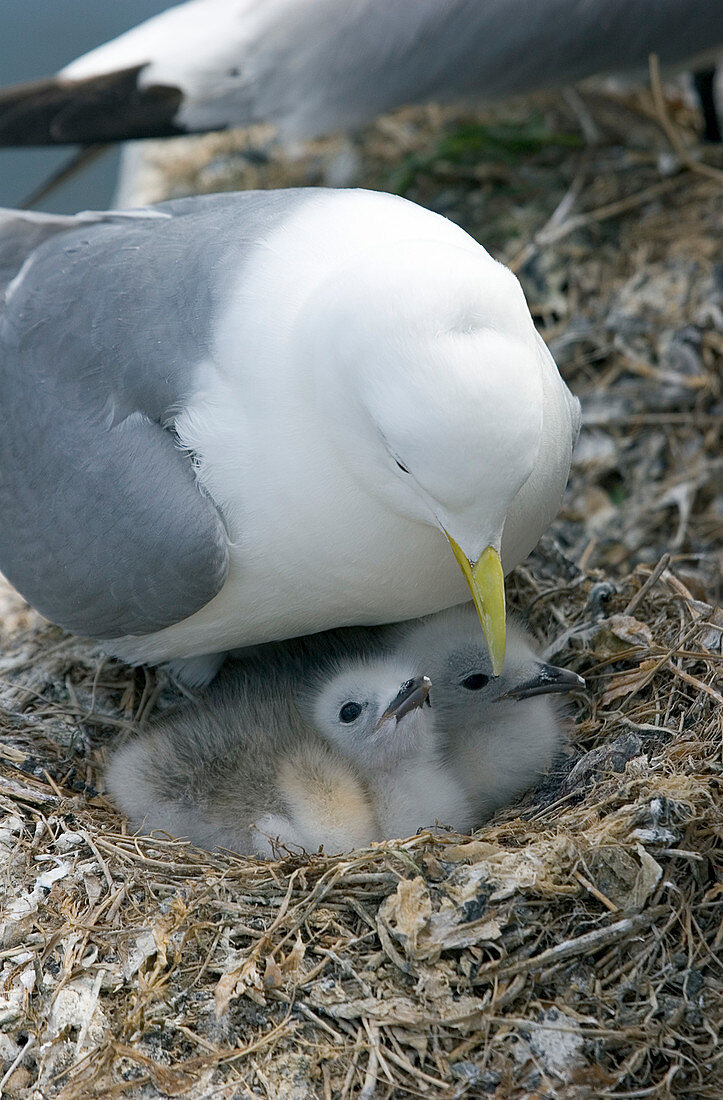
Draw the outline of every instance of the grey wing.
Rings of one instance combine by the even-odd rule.
[[[170,301],[159,279],[179,290],[166,267],[177,261],[179,234],[157,234],[177,219],[152,213],[124,217],[89,215],[74,219],[14,216],[0,214],[0,269],[8,282],[0,315],[0,568],[29,602],[53,621],[74,632],[105,638],[155,631],[187,617],[208,602],[221,589],[228,567],[227,539],[221,515],[195,482],[191,459],[181,451],[167,423],[170,408],[185,397],[189,373],[203,351],[201,329],[210,326],[211,302],[201,300],[198,309],[182,323],[186,301]],[[123,264],[124,249],[134,263]]]
[[[4,394],[2,401],[9,415],[0,445],[0,567],[17,590],[46,617],[73,632],[104,638],[152,632],[181,620],[205,605],[221,589],[228,568],[228,552],[223,523],[213,504],[197,490],[189,460],[177,450],[171,435],[158,424],[137,415],[110,429],[66,407],[43,408],[40,400],[9,405]]]
[[[30,211],[21,212],[11,209],[0,208],[0,288],[6,298],[9,283],[21,270],[26,261],[44,241],[63,232],[108,219],[109,215],[102,212],[86,212],[76,215],[56,215]],[[153,216],[151,212],[143,210],[126,215],[129,219]]]

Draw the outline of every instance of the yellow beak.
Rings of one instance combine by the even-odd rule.
[[[468,584],[482,627],[487,643],[495,676],[499,675],[504,665],[506,635],[505,626],[505,604],[504,577],[499,554],[492,546],[487,546],[474,566],[469,560],[452,537],[445,531],[457,561]]]

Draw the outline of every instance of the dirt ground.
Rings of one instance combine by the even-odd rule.
[[[134,838],[102,793],[103,757],[121,735],[176,698],[162,674],[129,669],[41,619],[6,587],[0,597],[0,1094],[20,1100],[185,1097],[197,1100],[374,1098],[720,1098],[721,948],[722,639],[717,550],[723,518],[720,369],[723,346],[723,157],[715,150],[698,151],[691,111],[674,86],[661,97],[596,89],[536,98],[482,112],[436,108],[399,112],[358,135],[283,152],[262,132],[180,140],[144,181],[149,197],[235,187],[337,184],[396,190],[456,220],[519,274],[537,324],[584,409],[584,424],[562,513],[534,555],[508,581],[509,603],[524,615],[548,657],[585,675],[590,690],[570,703],[569,746],[539,787],[469,838],[425,834],[337,857],[322,854],[267,863],[199,851],[170,837]]]

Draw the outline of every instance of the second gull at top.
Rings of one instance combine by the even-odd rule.
[[[0,568],[32,605],[68,630],[102,639],[108,651],[132,662],[189,661],[189,678],[210,679],[224,650],[346,625],[383,623],[424,615],[473,596],[497,671],[503,666],[505,637],[503,574],[527,555],[558,510],[579,425],[579,409],[535,329],[517,279],[458,226],[406,200],[376,192],[311,189],[201,196],[142,210],[59,217],[7,211],[0,214],[0,273],[6,296],[0,317],[0,516]]]

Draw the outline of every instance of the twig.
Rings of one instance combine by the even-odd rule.
[[[588,892],[598,900],[611,912],[616,913],[620,911],[620,907],[615,904],[608,898],[588,879],[577,869],[572,874]]]
[[[534,256],[539,249],[540,244],[546,243],[545,235],[559,227],[567,225],[572,220],[568,217],[581,193],[585,177],[584,167],[577,172],[570,186],[545,223],[537,233],[532,241],[526,245],[509,261],[507,266],[516,273]]]
[[[34,1045],[36,1041],[36,1036],[30,1035],[24,1047],[20,1050],[8,1069],[0,1081],[0,1097],[2,1097],[2,1090],[20,1064],[24,1057]]]
[[[535,238],[535,243],[542,247],[555,243],[577,229],[615,217],[632,210],[648,201],[679,187],[684,180],[684,176],[679,175],[671,179],[666,179],[641,190],[634,194],[573,217],[558,227],[540,231]]]
[[[37,805],[58,804],[59,800],[55,795],[50,795],[40,791],[36,791],[32,788],[13,781],[0,773],[0,789],[4,789],[4,793],[26,802]]]
[[[694,634],[698,633],[704,624],[701,620],[696,620],[674,646],[669,649],[655,664],[635,687],[622,701],[619,708],[621,712],[638,695],[640,691],[652,681],[660,670],[664,666],[676,655],[684,643],[690,639]]]
[[[569,86],[562,89],[562,96],[575,115],[584,137],[588,145],[600,145],[602,135],[600,129],[580,94],[574,86]]]
[[[335,1041],[341,1045],[344,1043],[344,1037],[340,1032],[332,1027],[301,1000],[294,1001],[294,1007],[310,1020],[314,1024],[329,1034]]]
[[[660,913],[668,911],[667,907],[661,906],[635,917],[626,918],[615,923],[563,942],[543,951],[537,955],[508,964],[495,961],[480,969],[475,979],[474,985],[491,982],[493,978],[504,978],[532,970],[541,969],[584,953],[592,952],[609,943],[626,938],[650,924]]]
[[[387,1048],[384,1056],[406,1071],[409,1075],[417,1078],[426,1084],[433,1085],[437,1087],[448,1088],[449,1083],[436,1078],[416,1067],[405,1057]]]
[[[671,669],[674,674],[687,683],[711,696],[717,703],[723,706],[723,696],[709,685],[674,665],[675,664],[671,664]]]
[[[662,574],[667,568],[670,562],[671,554],[665,553],[658,562],[653,571],[638,591],[631,599],[623,611],[623,615],[631,615],[638,606],[648,592],[656,583]]]
[[[86,1013],[76,1043],[76,1054],[79,1054],[85,1041],[97,1004],[102,982],[106,972],[105,968],[101,966],[98,971],[90,994],[89,1003],[86,1008]]]
[[[359,1100],[373,1100],[377,1082],[379,1062],[378,1051],[378,1046],[379,1030],[378,1026],[370,1027],[366,1020],[363,1021],[369,1037],[369,1050],[367,1068],[363,1085],[359,1095]]]
[[[110,892],[114,893],[116,887],[116,883],[112,876],[107,864],[104,859],[95,843],[87,830],[81,830],[80,834],[89,846],[96,858],[102,870]]]
[[[100,155],[109,148],[108,144],[98,143],[85,146],[68,158],[36,188],[21,201],[17,207],[21,210],[28,210],[42,201],[59,186],[93,161]]]

